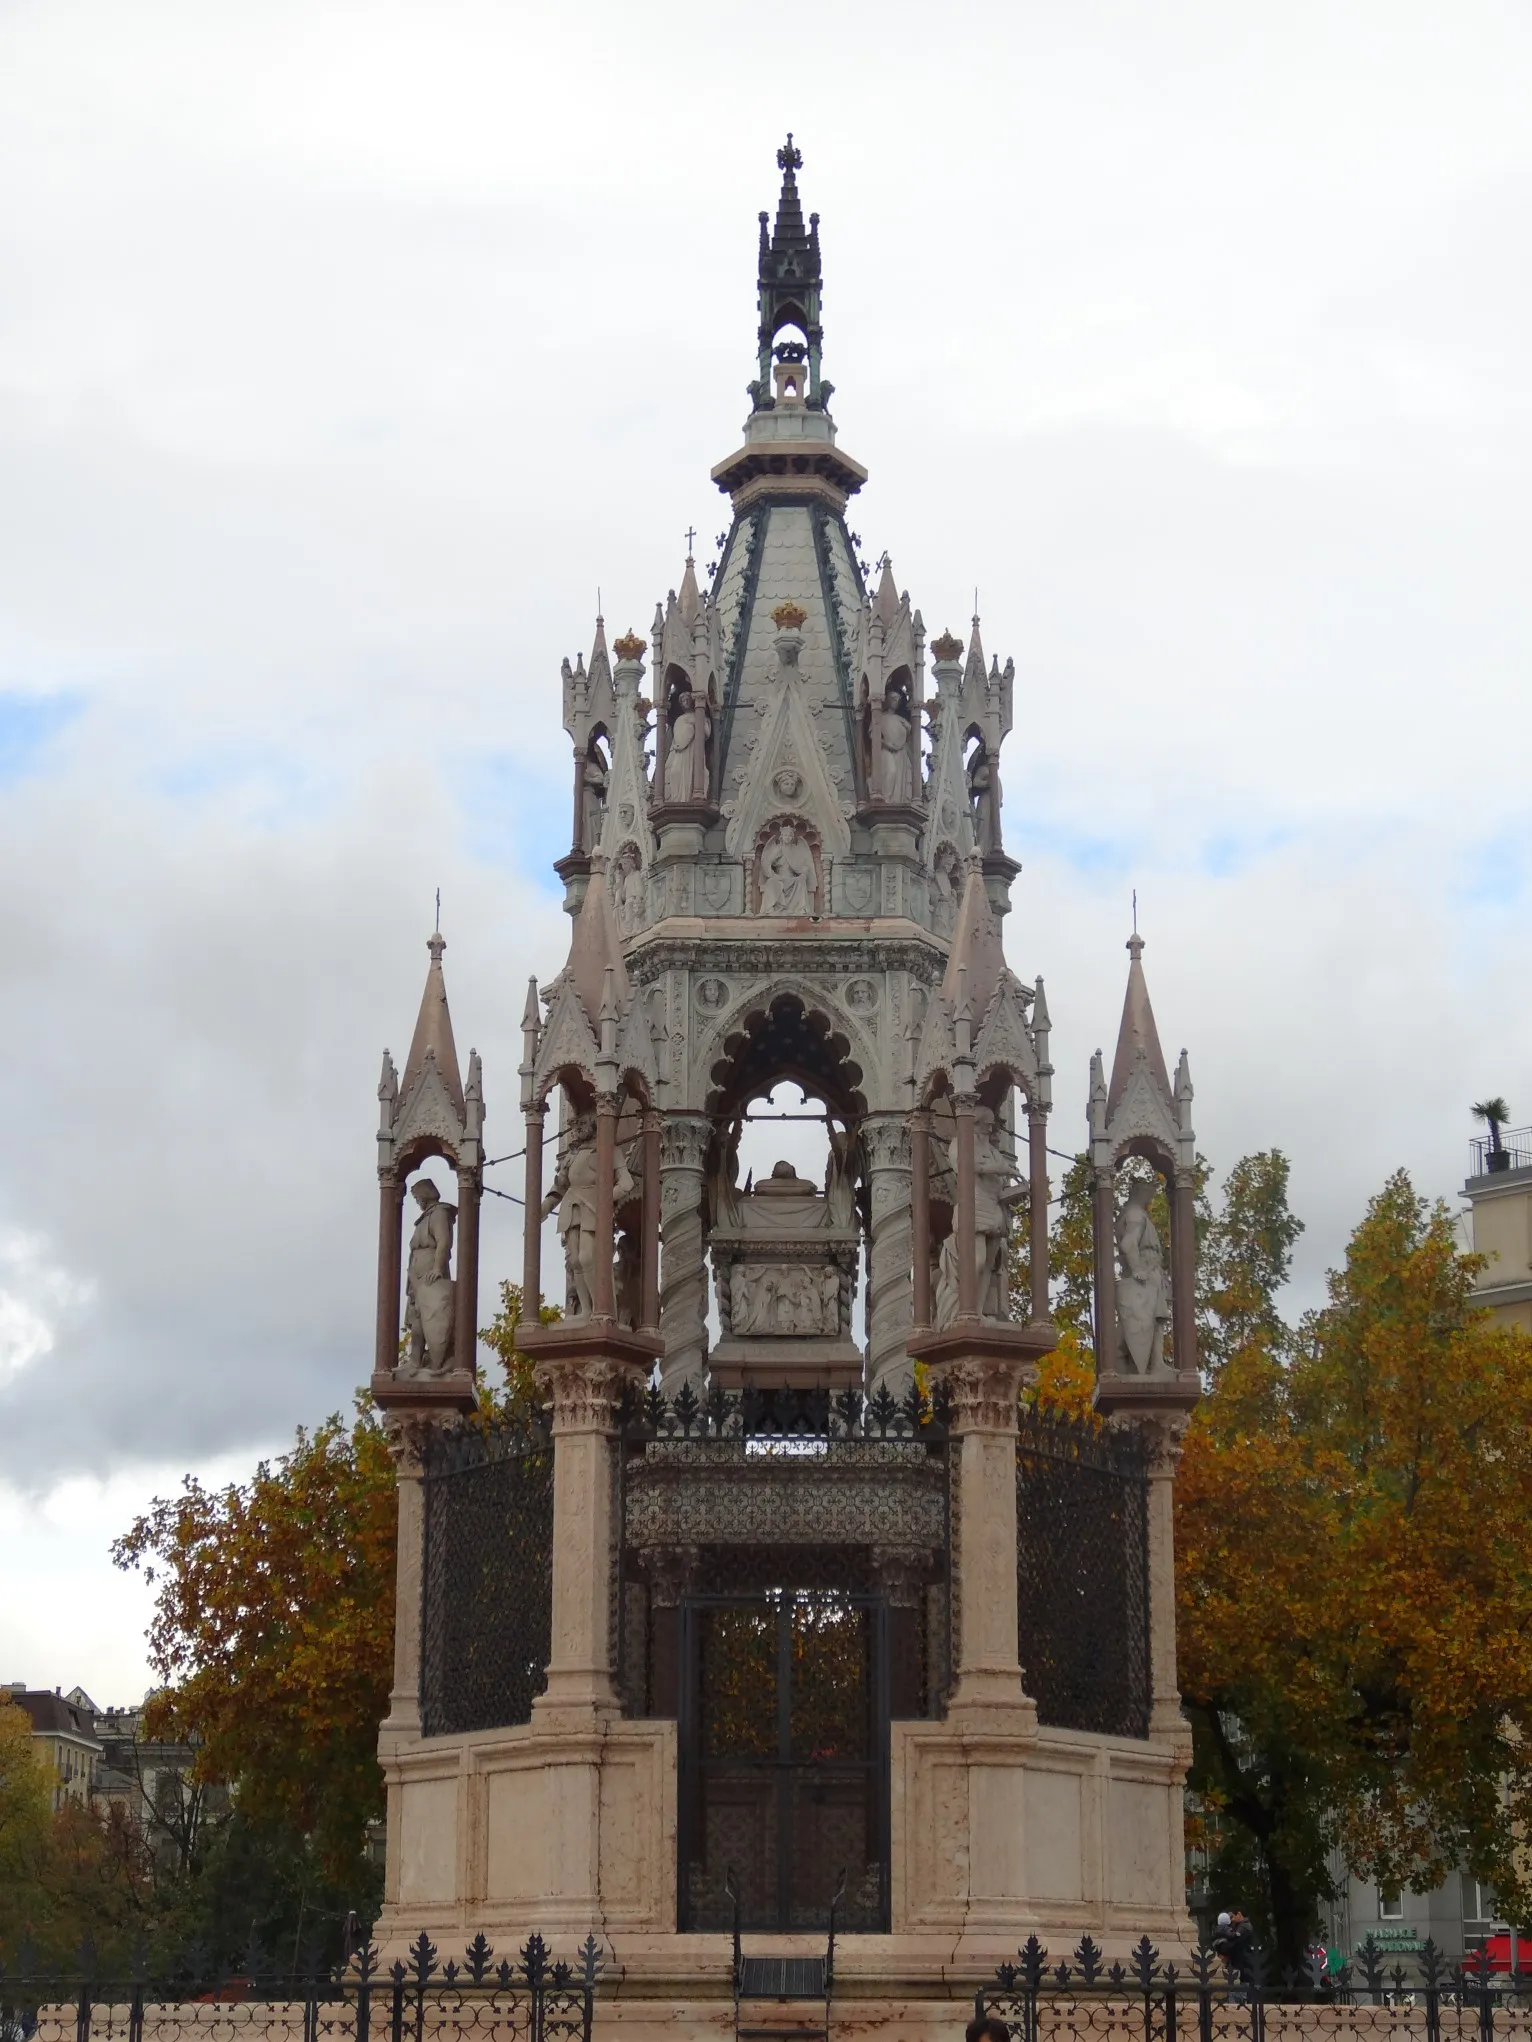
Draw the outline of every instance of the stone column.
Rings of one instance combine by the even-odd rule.
[[[1182,1712],[1177,1665],[1174,1514],[1174,1482],[1188,1416],[1182,1411],[1161,1413],[1142,1421],[1148,1455],[1147,1552],[1149,1589],[1150,1737],[1183,1748],[1184,1763],[1191,1763],[1191,1731]]]
[[[931,1324],[930,1191],[930,1113],[921,1109],[910,1116],[911,1184],[912,1319],[915,1329],[927,1329]]]
[[[524,1225],[524,1245],[521,1312],[523,1320],[536,1325],[541,1301],[541,1243],[543,1187],[543,1141],[546,1104],[527,1108],[525,1116]]]
[[[595,1316],[610,1320],[614,1315],[614,1190],[617,1101],[614,1093],[604,1092],[598,1095],[596,1117],[596,1189],[595,1264],[593,1274],[593,1307]]]
[[[535,1364],[538,1389],[551,1401],[554,1445],[554,1498],[551,1649],[546,1689],[533,1706],[536,1714],[575,1711],[588,1716],[614,1713],[619,1706],[614,1679],[612,1623],[614,1461],[618,1406],[624,1383],[638,1375],[633,1366],[596,1354],[541,1359]]]
[[[1116,1241],[1115,1168],[1108,1164],[1096,1166],[1093,1188],[1093,1232],[1095,1311],[1094,1338],[1097,1377],[1116,1373],[1117,1362],[1116,1297]]]
[[[385,1738],[390,1733],[405,1739],[421,1735],[420,1705],[424,1530],[423,1460],[430,1424],[424,1417],[406,1412],[394,1412],[385,1417],[385,1434],[396,1471],[397,1519],[394,1675],[389,1712],[381,1727]]]
[[[1177,1168],[1173,1183],[1167,1186],[1171,1210],[1171,1285],[1173,1361],[1178,1373],[1193,1374],[1198,1370],[1196,1319],[1196,1224],[1194,1179],[1190,1169]]]
[[[379,1171],[379,1217],[378,1284],[374,1370],[377,1375],[389,1375],[397,1368],[400,1336],[400,1294],[402,1271],[402,1223],[403,1181],[393,1169]]]
[[[863,1143],[870,1188],[870,1226],[867,1312],[869,1388],[874,1391],[884,1386],[896,1398],[904,1396],[913,1379],[907,1348],[912,1319],[911,1145],[906,1115],[882,1114],[870,1117],[864,1125]]]
[[[956,1209],[954,1218],[958,1281],[958,1316],[962,1319],[977,1318],[979,1310],[976,1240],[976,1156],[974,1103],[971,1097],[959,1097],[955,1103],[956,1127]]]
[[[704,1170],[711,1133],[710,1123],[699,1115],[668,1116],[662,1132],[661,1173],[661,1331],[664,1339],[663,1380],[667,1393],[674,1394],[686,1379],[698,1384],[706,1364],[706,1280],[703,1219]]]
[[[642,1231],[639,1326],[646,1330],[657,1330],[659,1325],[659,1263],[662,1118],[658,1111],[651,1108],[644,1112],[642,1124]]]
[[[472,1373],[475,1369],[478,1333],[479,1217],[481,1194],[481,1176],[478,1167],[459,1166],[458,1173],[458,1199],[454,1349],[454,1368]]]
[[[1023,1711],[1035,1728],[1035,1705],[1025,1696],[1019,1664],[1016,1481],[1017,1405],[1026,1359],[1023,1353],[999,1353],[992,1351],[932,1363],[951,1391],[957,1467],[958,1559],[955,1684],[948,1715],[1002,1708]]]
[[[1048,1217],[1049,1189],[1046,1142],[1047,1110],[1028,1104],[1029,1202],[1030,1318],[1035,1322],[1048,1320],[1050,1313],[1049,1280],[1049,1240]]]

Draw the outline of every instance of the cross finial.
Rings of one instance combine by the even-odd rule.
[[[777,151],[777,163],[780,168],[790,174],[803,164],[801,152],[793,146],[792,131],[788,131],[786,145]]]
[[[435,933],[439,935],[440,931],[441,890],[438,886],[435,897]]]
[[[685,534],[687,545],[687,560],[691,560],[693,556],[693,550],[696,528],[689,526]]]
[[[1137,900],[1136,887],[1132,891],[1132,929],[1136,937],[1138,933],[1137,918]]]

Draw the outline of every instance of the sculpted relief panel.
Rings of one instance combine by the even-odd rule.
[[[734,1336],[836,1336],[840,1330],[840,1274],[833,1265],[818,1268],[780,1264],[751,1264],[735,1262],[730,1273],[731,1328]]]

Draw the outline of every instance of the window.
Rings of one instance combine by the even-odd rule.
[[[1497,1914],[1496,1898],[1490,1885],[1464,1872],[1461,1876],[1462,1908],[1465,1926],[1494,1923]]]
[[[1404,1913],[1402,1891],[1389,1893],[1380,1887],[1378,1893],[1378,1913],[1380,1921],[1393,1921],[1402,1920]]]

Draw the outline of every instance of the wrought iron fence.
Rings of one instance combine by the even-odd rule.
[[[545,1414],[531,1419],[482,1427],[476,1424],[434,1432],[427,1446],[424,1468],[424,1536],[421,1695],[423,1729],[427,1736],[529,1722],[533,1700],[544,1689],[551,1646],[554,1447]]]
[[[1018,1633],[1025,1684],[1044,1724],[1143,1738],[1147,1735],[1150,1699],[1146,1455],[1138,1434],[1023,1412],[1017,1442]]]
[[[1106,1964],[1101,1948],[1087,1935],[1068,1961],[1050,1965],[1049,1954],[1035,1936],[975,1994],[975,2015],[1000,2019],[1016,2042],[1041,2042],[1056,2036],[1080,2042],[1214,2042],[1292,2042],[1339,2035],[1359,2042],[1493,2042],[1532,2035],[1532,1972],[1494,1972],[1470,1958],[1452,1963],[1428,1939],[1407,1966],[1368,1938],[1352,1963],[1331,1974],[1321,1958],[1281,1974],[1254,1945],[1227,1962],[1215,1949],[1198,1948],[1183,1961],[1165,1960],[1147,1936],[1140,1939],[1127,1963]]]
[[[235,1974],[213,1969],[196,1952],[161,1970],[141,1958],[116,1975],[100,1966],[88,1944],[71,1970],[43,1969],[25,1946],[0,1970],[0,2042],[178,2042],[193,2035],[202,2042],[388,2042],[590,2042],[602,1952],[592,1934],[570,1960],[555,1960],[540,1934],[532,1933],[513,1958],[500,1957],[482,1933],[467,1947],[462,1962],[441,1960],[437,1946],[422,1932],[407,1956],[384,1968],[376,1945],[366,1940],[342,1968],[282,1967],[265,1952],[253,1949]]]

